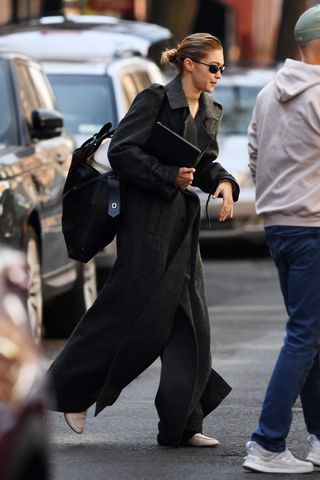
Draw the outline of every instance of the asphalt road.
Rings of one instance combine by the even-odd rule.
[[[205,267],[208,300],[212,333],[212,358],[214,367],[233,387],[232,392],[217,410],[205,420],[204,433],[218,438],[222,444],[216,449],[201,449],[186,447],[175,449],[158,446],[156,442],[157,420],[154,399],[159,379],[160,365],[158,361],[126,388],[115,405],[106,409],[95,419],[90,409],[86,432],[82,435],[74,434],[65,424],[62,414],[49,412],[52,480],[151,480],[217,480],[232,479],[254,480],[262,475],[246,472],[241,467],[245,452],[244,446],[256,424],[267,382],[281,344],[286,316],[278,286],[276,270],[264,250],[246,249],[239,246],[232,249],[212,247],[209,257],[206,249]],[[294,419],[288,442],[289,448],[302,459],[307,451],[306,435],[301,408],[298,402],[294,410]],[[62,346],[62,342],[46,342],[44,344],[45,353],[48,363]],[[319,472],[307,475],[309,479],[319,479]],[[280,475],[269,475],[268,478],[284,478]],[[291,475],[290,479],[300,479],[301,475]]]

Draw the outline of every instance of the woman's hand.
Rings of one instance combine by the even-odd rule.
[[[193,175],[195,171],[195,168],[191,168],[184,167],[180,168],[179,167],[178,177],[177,175],[176,183],[177,187],[181,189],[185,189],[189,187],[192,183],[193,179]]]
[[[221,195],[223,199],[222,207],[220,211],[219,217],[219,221],[224,221],[228,218],[233,218],[233,183],[227,180],[221,182],[218,186],[216,190],[212,195],[214,199]]]

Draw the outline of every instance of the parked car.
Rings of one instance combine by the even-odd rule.
[[[201,225],[200,236],[201,240],[236,238],[263,244],[264,239],[262,222],[255,213],[255,191],[248,166],[247,130],[249,125],[257,94],[274,77],[275,69],[257,69],[231,68],[227,69],[211,96],[223,106],[224,114],[218,135],[219,151],[218,161],[235,176],[240,186],[240,197],[234,208],[234,217],[223,222],[218,221],[219,212],[221,205],[221,199],[209,201],[209,214],[211,221],[211,226],[209,229],[205,211],[205,204],[208,196],[199,191],[202,207]]]
[[[2,246],[0,250],[0,476],[1,480],[26,480],[37,479],[45,480],[49,479],[48,462],[48,442],[45,418],[45,410],[47,394],[44,379],[41,356],[33,338],[28,320],[27,303],[27,272],[25,259],[22,253]]]
[[[35,337],[39,338],[43,329],[43,322],[47,334],[57,336],[69,334],[85,309],[90,306],[95,296],[95,268],[94,263],[83,265],[68,258],[61,227],[62,192],[74,147],[74,140],[63,131],[63,115],[58,112],[56,100],[51,87],[39,63],[21,54],[1,52],[0,57],[0,94],[1,98],[0,121],[0,241],[25,251],[30,277],[28,303],[31,322]],[[44,315],[44,304],[47,310]]]
[[[107,121],[111,121],[115,127],[127,111],[136,94],[154,82],[163,83],[163,75],[155,63],[140,56],[136,53],[147,54],[147,50],[142,44],[149,45],[150,41],[129,33],[122,33],[91,28],[78,28],[70,29],[63,23],[64,29],[43,29],[0,36],[0,50],[8,49],[29,55],[42,62],[44,69],[48,75],[65,118],[66,128],[75,135],[78,146],[91,135],[95,133]],[[75,28],[80,24],[75,23]],[[145,27],[149,24],[141,24]]]
[[[111,121],[115,127],[128,110],[135,96],[142,90],[154,82],[163,83],[163,78],[161,72],[153,62],[139,57],[131,57],[120,59],[101,60],[94,62],[76,62],[70,63],[69,61],[53,62],[43,61],[43,66],[49,78],[61,109],[64,115],[66,128],[75,136],[78,146],[89,137],[97,132],[106,121]]]

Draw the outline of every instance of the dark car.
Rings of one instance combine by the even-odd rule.
[[[45,418],[45,411],[47,392],[45,385],[41,357],[31,333],[27,312],[27,275],[25,259],[22,253],[1,247],[0,252],[0,476],[1,480],[28,480],[35,479],[48,480],[48,439]]]
[[[30,317],[35,337],[39,338],[44,325],[47,335],[62,336],[68,335],[86,308],[90,306],[95,296],[95,263],[83,265],[73,261],[68,257],[61,229],[62,192],[74,145],[72,138],[64,133],[62,114],[58,112],[55,97],[46,76],[38,62],[24,55],[1,52],[0,57],[0,94],[1,98],[0,121],[0,241],[22,250],[26,253],[30,279],[28,303]]]

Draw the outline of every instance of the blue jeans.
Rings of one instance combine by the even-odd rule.
[[[269,451],[280,452],[286,448],[286,440],[292,420],[292,407],[300,394],[304,417],[308,432],[320,438],[320,276],[320,227],[302,227],[272,226],[265,229],[266,238],[272,258],[277,266],[281,289],[289,319],[286,326],[286,336],[267,389],[259,421],[259,425],[251,438]]]

